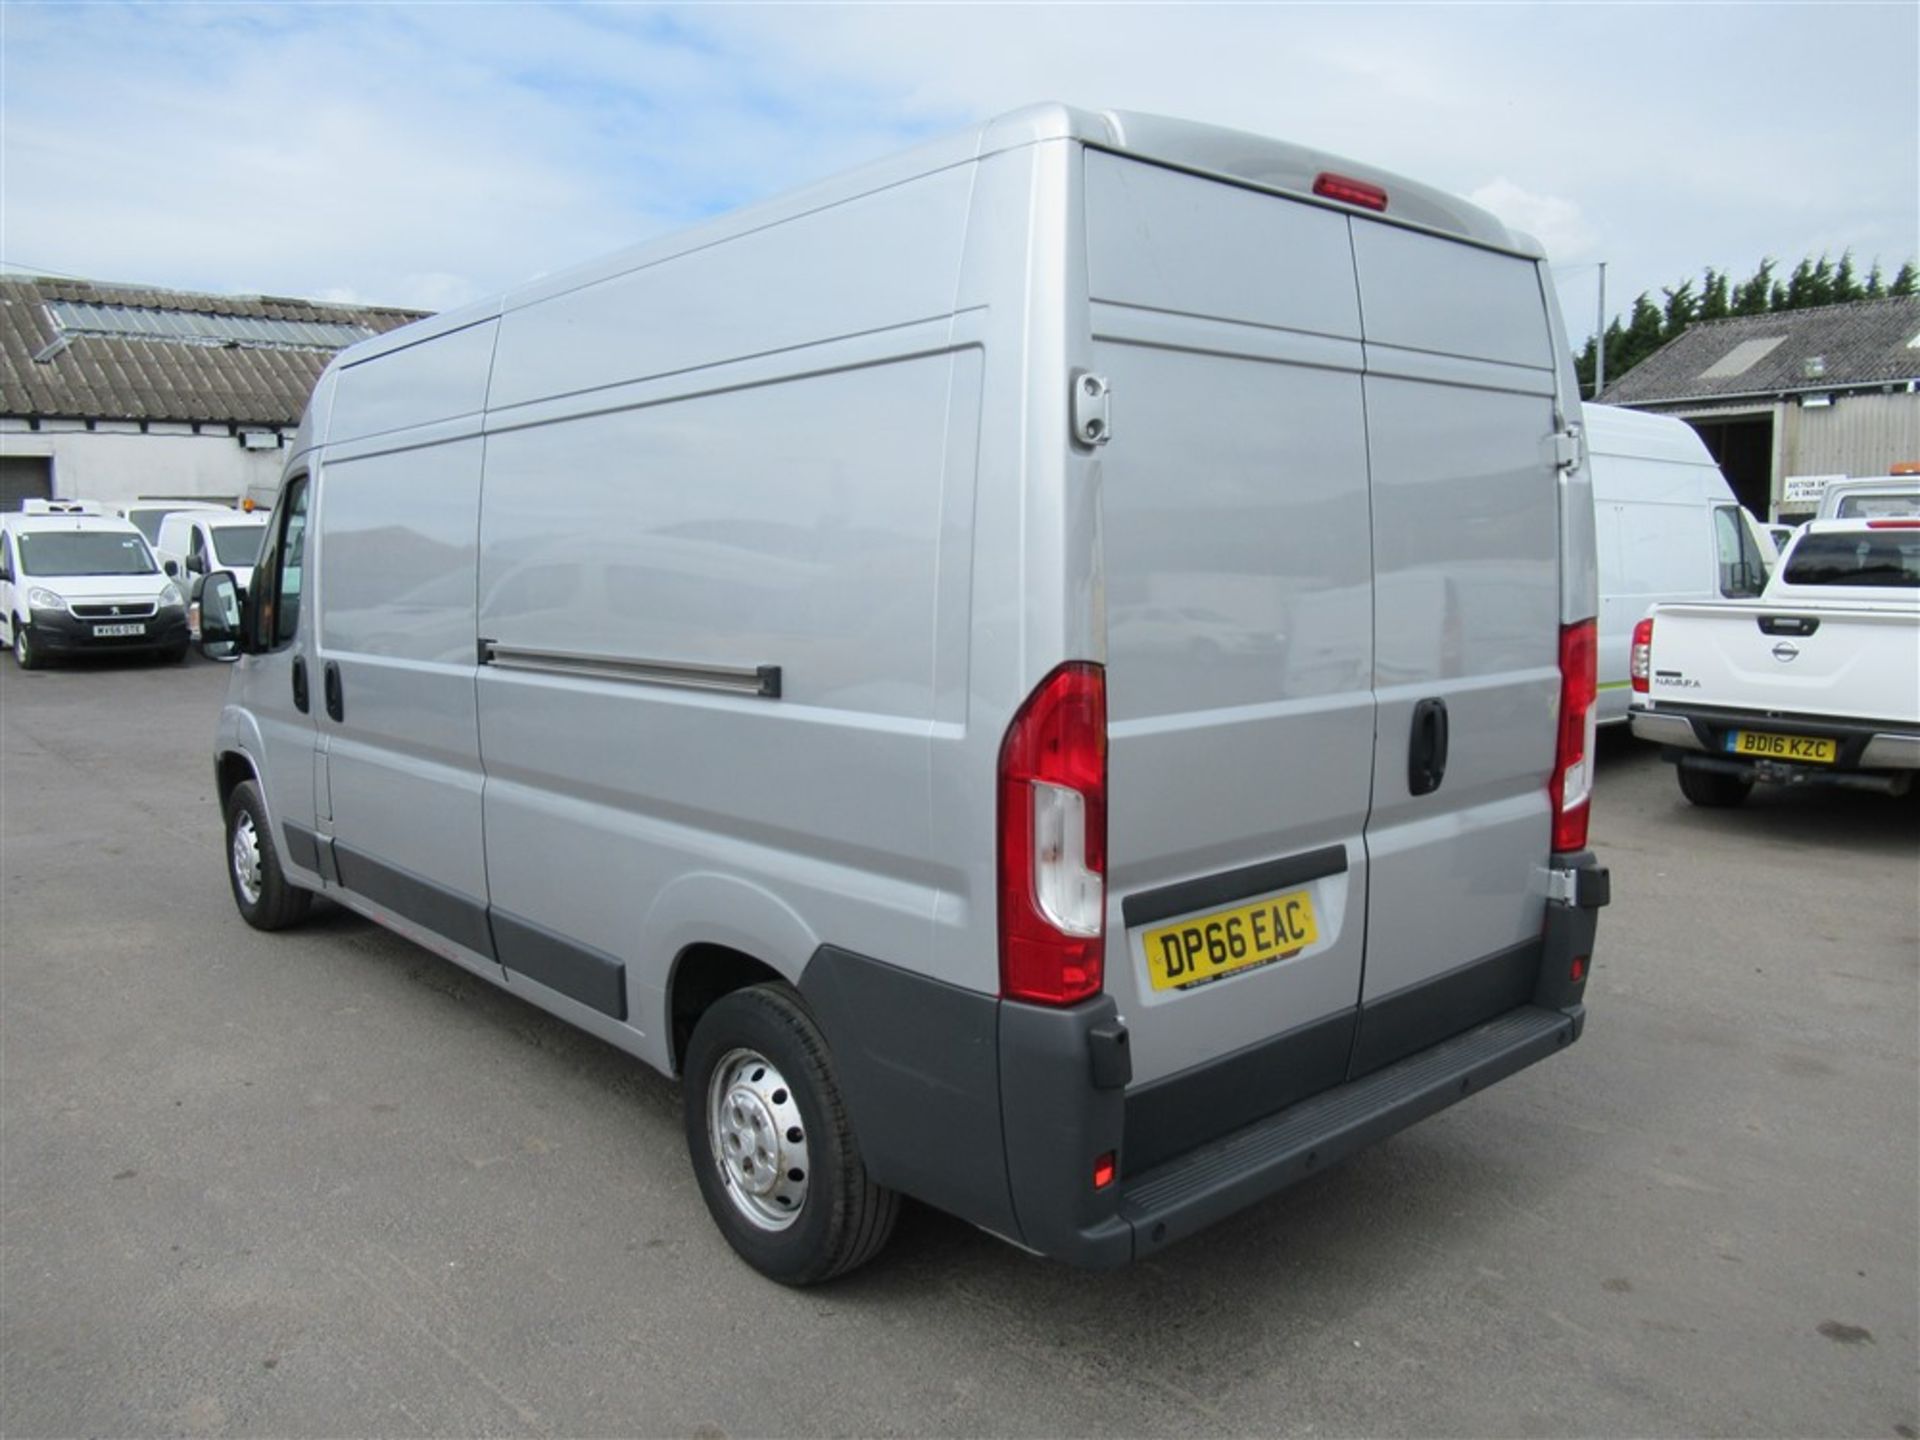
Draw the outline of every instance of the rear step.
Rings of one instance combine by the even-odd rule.
[[[1318,1095],[1126,1181],[1118,1213],[1133,1229],[1136,1259],[1185,1237],[1549,1055],[1577,1038],[1585,1021],[1583,1006],[1562,1012],[1528,1004],[1367,1076]]]

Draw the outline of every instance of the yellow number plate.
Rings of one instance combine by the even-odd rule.
[[[1837,761],[1838,743],[1835,739],[1795,736],[1749,731],[1735,731],[1728,737],[1731,753],[1802,762],[1831,764]]]
[[[1155,991],[1181,988],[1297,954],[1318,940],[1318,925],[1309,890],[1299,890],[1148,931],[1144,937],[1150,980]]]

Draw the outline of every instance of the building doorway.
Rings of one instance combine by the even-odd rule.
[[[19,511],[25,499],[52,499],[52,463],[50,457],[16,456],[0,456],[0,511]]]
[[[1773,520],[1773,417],[1770,411],[1745,415],[1703,418],[1682,417],[1698,432],[1741,504],[1762,520]]]

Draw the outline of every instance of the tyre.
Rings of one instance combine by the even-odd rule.
[[[868,1179],[840,1096],[824,1037],[792,989],[768,983],[735,991],[716,1002],[703,1015],[690,1038],[684,1076],[686,1135],[696,1177],[713,1219],[737,1253],[762,1274],[784,1285],[806,1286],[846,1273],[874,1257],[890,1237],[898,1214],[899,1196]]]
[[[228,878],[241,916],[252,928],[272,932],[299,923],[310,912],[312,892],[288,882],[280,866],[257,781],[247,781],[236,787],[228,801],[226,819]]]
[[[189,644],[184,644],[167,648],[159,652],[160,659],[164,662],[170,664],[179,664],[185,662],[189,649]]]
[[[44,659],[37,641],[33,639],[30,626],[16,620],[13,626],[13,654],[19,668],[23,670],[36,670],[42,668]]]
[[[1682,760],[1677,767],[1678,784],[1685,798],[1694,805],[1709,808],[1733,808],[1743,804],[1751,790],[1753,782],[1747,777],[1691,766]]]

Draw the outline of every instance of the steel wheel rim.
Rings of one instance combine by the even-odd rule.
[[[726,1052],[714,1069],[709,1083],[706,1108],[711,1156],[729,1200],[740,1214],[757,1228],[774,1232],[786,1230],[796,1222],[804,1208],[810,1177],[810,1153],[804,1124],[791,1087],[776,1067],[757,1051],[739,1048]]]
[[[24,666],[29,660],[29,642],[25,628],[16,626],[14,634],[14,652],[17,661]]]
[[[231,844],[231,863],[236,883],[246,903],[250,906],[259,904],[262,887],[261,856],[258,837],[251,815],[243,811],[236,819]]]

